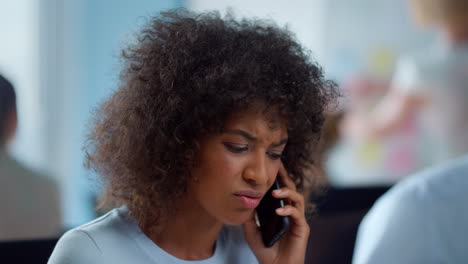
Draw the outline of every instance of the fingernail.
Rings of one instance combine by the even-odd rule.
[[[283,190],[279,189],[277,189],[273,191],[275,194],[282,194],[283,192]]]
[[[282,213],[286,210],[283,208],[278,208],[275,210],[279,213]]]

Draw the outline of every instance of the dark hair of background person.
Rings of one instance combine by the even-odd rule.
[[[12,84],[4,77],[0,73],[0,149],[4,147],[6,143],[7,137],[7,132],[6,123],[12,112],[16,111],[16,95]]]
[[[101,208],[127,205],[131,216],[135,218],[143,230],[159,226],[174,209],[175,202],[185,193],[190,176],[191,167],[196,166],[197,140],[211,133],[219,133],[231,113],[244,111],[259,105],[265,116],[286,121],[289,139],[283,154],[282,161],[301,192],[307,195],[312,185],[313,152],[324,121],[324,111],[330,102],[334,102],[338,93],[334,83],[324,79],[321,69],[312,59],[310,52],[301,46],[290,31],[280,28],[270,21],[247,19],[238,20],[232,15],[221,17],[218,12],[197,14],[181,8],[162,13],[152,18],[139,34],[135,43],[123,51],[124,68],[119,89],[95,111],[91,132],[84,147],[87,154],[87,166],[101,175],[106,191],[101,200]]]

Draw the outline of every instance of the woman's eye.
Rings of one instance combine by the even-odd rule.
[[[241,153],[248,150],[248,145],[240,145],[224,143],[225,147],[230,151],[234,153]]]
[[[267,154],[272,160],[276,160],[281,158],[282,157],[282,153],[271,152],[267,152]]]

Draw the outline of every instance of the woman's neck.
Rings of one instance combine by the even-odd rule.
[[[153,235],[148,235],[152,241],[156,243],[161,248],[168,253],[180,259],[187,260],[200,260],[210,258],[214,253],[216,240],[222,228],[223,224],[210,216],[206,211],[199,207],[194,206],[187,199],[180,203],[179,209],[174,212],[172,216],[168,217],[159,232]]]

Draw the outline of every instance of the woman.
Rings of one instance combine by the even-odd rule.
[[[329,101],[334,98],[335,85],[323,79],[321,70],[310,60],[309,56],[287,31],[262,21],[236,20],[231,17],[222,18],[216,13],[198,14],[176,9],[153,19],[142,31],[137,43],[122,54],[127,63],[121,78],[121,86],[97,112],[94,126],[87,145],[87,164],[101,175],[107,189],[102,204],[118,207],[99,219],[70,231],[61,238],[48,263],[303,263],[309,231],[304,214],[306,203],[303,195],[305,182],[312,165],[311,155],[323,121],[323,111]],[[272,185],[278,174],[284,187],[273,196],[287,200],[289,204],[277,211],[278,215],[291,216],[291,229],[271,248],[264,247],[254,219],[254,211],[263,196]]]

